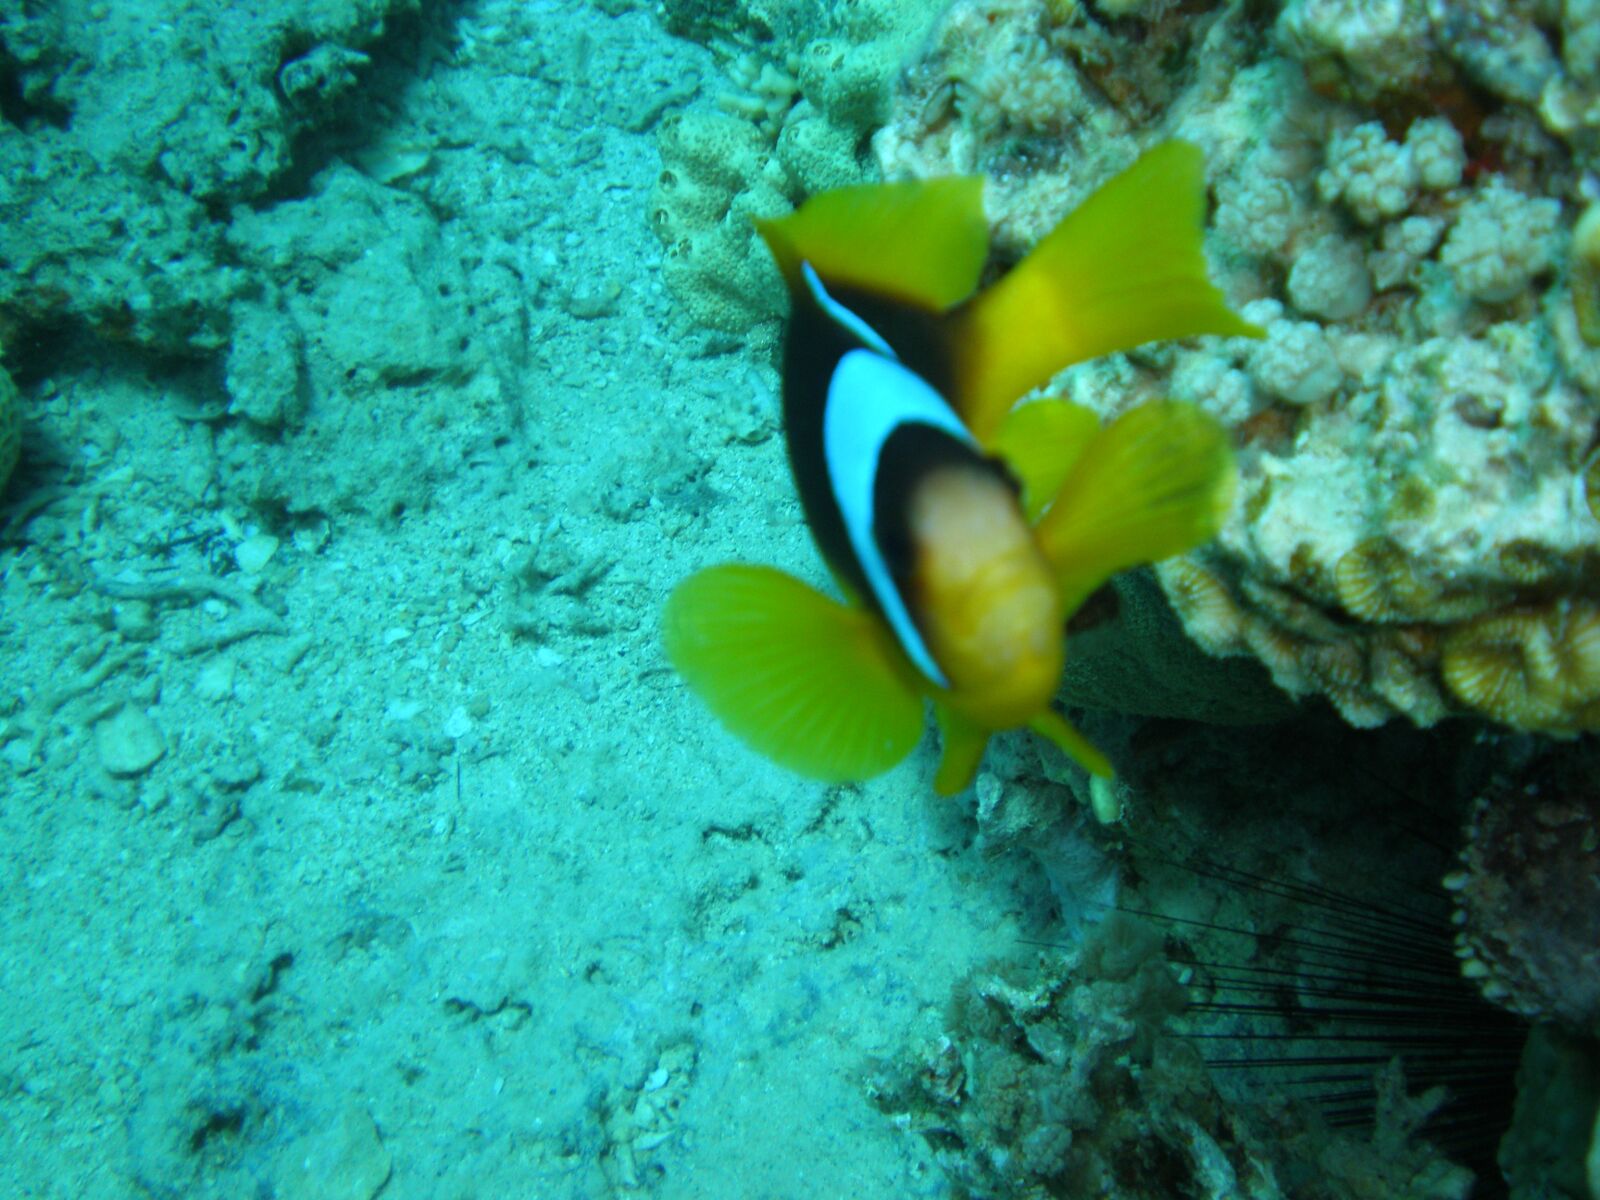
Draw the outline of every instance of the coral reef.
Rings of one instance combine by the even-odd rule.
[[[333,450],[347,438],[372,446],[362,430],[387,405],[399,425],[472,412],[499,403],[498,381],[482,375],[486,346],[522,316],[499,312],[508,273],[536,294],[543,279],[533,263],[503,267],[504,254],[477,254],[470,275],[443,249],[439,212],[393,184],[411,182],[430,156],[375,136],[347,166],[332,150],[339,131],[349,137],[348,97],[359,82],[372,98],[409,70],[399,59],[428,36],[414,0],[304,0],[241,16],[217,0],[169,0],[137,11],[107,9],[82,21],[64,21],[25,5],[0,3],[0,63],[20,93],[0,124],[0,334],[15,350],[36,336],[86,332],[112,358],[201,364],[181,392],[188,417],[215,428],[222,475],[237,494],[266,509],[316,520],[341,509],[393,513],[422,502],[430,484],[458,457],[429,432],[411,437],[405,464]],[[261,446],[308,425],[306,454],[298,461],[260,453]],[[227,17],[228,37],[214,35],[219,13]],[[427,397],[402,398],[425,382]]]
[[[1241,469],[1240,503],[1214,546],[1157,572],[1168,599],[1196,642],[1212,654],[1255,657],[1289,696],[1325,696],[1351,723],[1367,727],[1400,715],[1425,726],[1453,713],[1475,713],[1514,727],[1564,735],[1600,727],[1600,666],[1592,649],[1600,562],[1597,448],[1600,354],[1594,345],[1597,219],[1588,216],[1600,195],[1600,119],[1592,3],[1552,7],[1506,0],[1444,6],[1293,0],[1284,5],[1135,6],[1127,13],[1041,0],[957,0],[904,76],[874,152],[888,178],[983,171],[988,210],[1001,254],[1020,255],[1083,195],[1153,141],[1178,135],[1205,148],[1216,205],[1208,253],[1232,301],[1269,333],[1262,343],[1218,342],[1134,352],[1070,369],[1055,386],[1109,416],[1158,392],[1200,403],[1233,426]]]

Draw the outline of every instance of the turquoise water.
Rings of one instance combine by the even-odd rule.
[[[190,5],[63,6],[39,29],[83,74],[64,124],[48,99],[12,98],[5,129],[11,212],[70,249],[66,299],[31,293],[46,318],[5,351],[27,401],[26,462],[9,495],[3,598],[6,675],[3,1194],[46,1196],[553,1196],[607,1195],[624,1170],[663,1195],[939,1194],[942,1179],[867,1101],[856,1077],[864,1054],[890,1054],[972,957],[1017,936],[1016,898],[940,867],[967,835],[902,779],[842,795],[786,778],[717,732],[665,669],[656,642],[656,608],[678,576],[736,548],[803,562],[811,554],[785,479],[770,357],[688,327],[661,286],[659,244],[642,217],[658,172],[659,95],[693,96],[715,69],[706,49],[668,36],[648,14],[542,2],[413,13],[407,4],[330,6],[341,38],[368,58],[319,111],[296,113],[259,55],[302,53],[320,16]],[[650,1085],[658,1144],[614,1164],[640,1090]],[[24,188],[17,177],[34,154],[54,173]],[[376,37],[351,14],[387,11]]]
[[[1344,1148],[1375,1181],[1366,1192],[1307,1167],[1276,1117],[1232,1143],[1257,1084],[1208,1083],[1198,1060],[1151,1049],[1183,1005],[1161,956],[1268,962],[1257,933],[1340,924],[1325,902],[1166,868],[1184,858],[1341,888],[1364,913],[1414,885],[1447,955],[1449,908],[1435,891],[1474,789],[1529,746],[1488,725],[1354,732],[1316,698],[1266,732],[1101,714],[1083,721],[1125,770],[1123,825],[1096,822],[1085,777],[1026,735],[999,738],[975,792],[935,797],[936,733],[885,777],[830,787],[788,775],[725,735],[670,671],[659,647],[658,612],[672,585],[702,565],[743,559],[824,578],[790,483],[779,419],[776,304],[745,246],[700,248],[688,273],[661,225],[663,145],[682,156],[681,112],[744,122],[721,163],[771,142],[815,70],[791,59],[827,40],[835,79],[878,63],[879,102],[840,87],[784,184],[871,172],[860,138],[882,124],[894,66],[915,51],[933,8],[488,0],[477,3],[0,2],[0,347],[19,396],[23,445],[0,514],[0,1196],[68,1198],[862,1198],[981,1195],[1466,1195],[1464,1178],[1410,1138],[1357,1121]],[[1155,933],[1084,951],[1081,939],[1116,904],[1149,912]],[[1226,923],[1245,949],[1184,941],[1182,920]],[[1550,1175],[1575,1199],[1576,1119]],[[1414,799],[1428,834],[1389,827],[1397,793]]]

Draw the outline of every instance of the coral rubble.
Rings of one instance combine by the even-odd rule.
[[[334,119],[358,85],[359,71],[390,25],[415,11],[415,0],[297,0],[239,14],[220,4],[93,7],[84,19],[63,18],[50,6],[8,4],[0,8],[0,58],[17,95],[0,126],[0,319],[5,325],[80,322],[101,336],[165,353],[207,354],[227,346],[233,304],[257,283],[233,265],[219,218],[234,206],[259,202],[295,167],[295,138]]]

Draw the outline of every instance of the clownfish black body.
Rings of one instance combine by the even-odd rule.
[[[936,784],[946,794],[969,784],[991,732],[1028,725],[1100,775],[1110,764],[1049,705],[1063,668],[1065,619],[1115,571],[1183,551],[1213,535],[1232,496],[1233,468],[1225,433],[1191,406],[1162,402],[1139,406],[1103,429],[1092,412],[1061,400],[1015,402],[1068,364],[1154,339],[1205,333],[1255,335],[1206,279],[1200,244],[1204,199],[1201,154],[1185,143],[1159,145],[1089,198],[1016,267],[981,292],[976,287],[988,253],[980,178],[849,187],[814,197],[789,217],[757,224],[787,282],[792,302],[783,362],[783,416],[790,463],[809,528],[846,599],[843,604],[772,568],[728,565],[703,570],[675,588],[664,615],[665,648],[673,665],[730,730],[781,764],[826,781],[868,778],[901,760],[921,737],[924,697],[931,698],[945,742]]]

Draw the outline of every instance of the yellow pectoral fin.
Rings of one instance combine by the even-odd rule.
[[[1068,722],[1052,710],[1045,710],[1029,721],[1029,728],[1049,740],[1093,775],[1109,779],[1114,773],[1108,759]]]
[[[994,437],[991,449],[1001,457],[1022,487],[1022,508],[1028,521],[1035,522],[1057,494],[1100,429],[1100,418],[1088,408],[1052,396],[1016,407],[1007,414]]]
[[[1186,551],[1216,535],[1234,496],[1235,468],[1225,428],[1194,405],[1161,400],[1134,408],[1103,429],[1078,459],[1078,464],[1035,529],[1042,552],[1055,569],[1068,615],[1113,573],[1141,563],[1158,561]]]
[[[1208,279],[1201,245],[1206,204],[1203,155],[1193,144],[1173,140],[1159,144],[1097,190],[1045,237],[1020,264],[952,316],[958,357],[955,405],[977,438],[986,444],[1014,401],[1068,365],[1151,341],[1203,334],[1260,336],[1261,331],[1235,314]]]
[[[935,791],[942,796],[955,795],[971,785],[980,764],[991,733],[935,699],[935,715],[941,732],[942,752],[935,779]]]
[[[881,773],[902,760],[922,737],[924,706],[909,667],[878,620],[868,612],[836,602],[789,575],[769,567],[728,564],[704,569],[680,583],[669,597],[663,615],[663,639],[668,660],[729,731],[778,764],[812,778],[833,782],[865,779]]]
[[[844,187],[813,196],[787,217],[755,223],[791,288],[800,288],[799,263],[808,261],[826,284],[853,286],[939,313],[971,295],[988,253],[988,230],[982,209],[982,177],[969,176]]]

